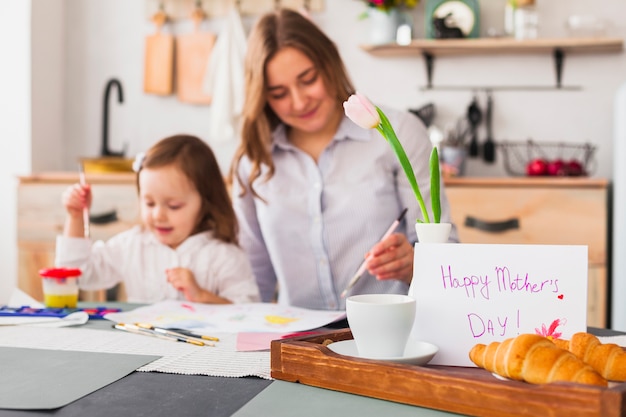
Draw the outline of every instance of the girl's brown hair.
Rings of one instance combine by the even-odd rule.
[[[236,179],[242,187],[242,196],[247,191],[242,180],[236,173],[242,157],[247,156],[251,162],[252,169],[248,179],[252,194],[258,197],[252,184],[261,174],[261,169],[264,164],[267,168],[266,181],[273,176],[275,169],[271,154],[271,133],[281,121],[267,103],[266,65],[280,49],[287,47],[293,47],[305,54],[313,63],[319,72],[328,91],[335,95],[339,110],[342,104],[354,91],[353,87],[335,44],[312,21],[295,11],[286,8],[263,15],[255,25],[249,36],[245,61],[245,79],[246,93],[242,115],[242,134],[240,143],[235,153],[230,173],[230,181]]]
[[[147,151],[145,157],[138,168],[137,179],[137,187],[139,191],[139,176],[142,169],[146,168],[150,169],[173,165],[180,169],[191,182],[200,195],[202,202],[198,223],[193,233],[211,230],[215,238],[225,242],[237,244],[238,224],[225,183],[213,151],[205,142],[195,136],[185,135],[176,135],[160,140]]]

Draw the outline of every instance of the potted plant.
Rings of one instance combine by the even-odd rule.
[[[431,195],[431,202],[432,220],[421,193],[411,164],[402,145],[398,139],[395,132],[388,119],[382,110],[373,104],[363,95],[357,93],[352,95],[343,104],[346,116],[359,126],[366,129],[376,128],[381,135],[385,138],[392,148],[407,178],[415,196],[423,216],[423,220],[417,218],[415,226],[419,242],[426,242],[442,243],[447,241],[451,228],[451,223],[441,223],[440,175],[439,158],[437,148],[433,147],[429,160]]]
[[[393,42],[398,40],[403,44],[409,44],[412,36],[412,25],[410,17],[404,10],[414,8],[419,2],[419,0],[366,0],[367,9],[359,16],[360,19],[369,18],[370,22],[369,37],[368,41],[372,44],[384,44]]]
[[[416,6],[419,2],[419,0],[365,0],[365,2],[369,8],[376,9],[384,11],[389,11],[398,8],[412,8]]]

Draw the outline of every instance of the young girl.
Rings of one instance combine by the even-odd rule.
[[[192,302],[213,303],[259,302],[260,297],[249,262],[237,243],[237,221],[216,158],[208,145],[194,136],[178,135],[161,140],[146,153],[145,158],[138,157],[135,163],[140,204],[141,224],[113,237],[106,242],[100,241],[93,243],[84,237],[83,210],[91,205],[91,190],[89,185],[76,184],[68,188],[62,198],[67,214],[63,236],[57,238],[56,265],[81,268],[82,272],[79,282],[80,289],[91,290],[110,288],[123,281],[129,302],[154,302],[167,299],[186,299]]]

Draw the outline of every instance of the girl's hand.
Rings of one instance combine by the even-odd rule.
[[[191,302],[206,303],[230,303],[230,301],[200,287],[197,282],[192,272],[186,268],[178,267],[166,270],[167,281],[177,290],[182,292],[187,300]]]
[[[62,202],[69,216],[76,219],[82,219],[83,211],[85,207],[90,208],[92,200],[90,185],[88,184],[83,185],[79,184],[74,184],[66,189],[62,196]]]
[[[192,302],[194,302],[198,300],[203,290],[197,283],[193,274],[189,269],[179,267],[177,268],[167,269],[166,272],[167,280],[175,289],[184,293],[186,299]]]
[[[367,264],[367,270],[379,280],[398,279],[410,285],[413,274],[413,266],[414,258],[413,247],[402,233],[395,233],[373,246],[371,250],[366,254]]]
[[[90,184],[83,185],[79,184],[75,184],[75,185],[68,187],[62,195],[62,203],[66,210],[67,214],[63,232],[64,236],[73,237],[84,237],[85,235],[83,216],[83,211],[85,207],[90,208],[92,199]]]

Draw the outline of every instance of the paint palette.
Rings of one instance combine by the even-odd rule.
[[[16,307],[2,306],[0,309],[0,316],[20,317],[64,317],[74,312],[81,311],[86,312],[89,316],[90,319],[103,319],[105,314],[122,311],[118,308],[97,307],[93,308],[80,308],[76,309],[60,308],[38,308],[26,306]]]

